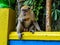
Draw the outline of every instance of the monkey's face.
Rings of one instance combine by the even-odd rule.
[[[28,6],[23,6],[21,9],[21,11],[24,16],[28,13],[29,13],[30,9],[30,7]]]

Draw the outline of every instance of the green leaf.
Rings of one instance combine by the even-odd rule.
[[[60,10],[57,9],[57,12],[60,13]]]
[[[55,9],[55,20],[57,20],[57,11]]]

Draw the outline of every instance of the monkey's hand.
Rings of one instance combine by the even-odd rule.
[[[21,22],[27,18],[24,16],[23,17],[19,17],[18,20],[18,21],[22,21]]]
[[[18,20],[18,21],[22,22],[23,20],[24,19],[19,17]]]
[[[19,39],[22,39],[22,33],[19,33],[18,35]]]

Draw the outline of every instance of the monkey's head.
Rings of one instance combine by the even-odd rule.
[[[28,6],[22,6],[21,8],[21,12],[22,12],[24,16],[28,13],[29,13],[30,9],[30,7]]]

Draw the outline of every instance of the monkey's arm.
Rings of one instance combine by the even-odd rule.
[[[25,19],[23,15],[22,17],[21,13],[18,18],[18,21],[22,22],[23,20],[24,19]]]
[[[35,21],[35,15],[33,11],[31,11],[31,20],[34,21]]]
[[[20,27],[21,25],[19,21],[18,22],[16,29],[18,34],[20,33]]]
[[[31,13],[31,18],[35,27],[38,31],[42,31],[41,30],[36,20],[35,19],[35,15],[33,11]]]
[[[21,22],[22,21],[18,20],[18,23],[16,28],[18,36],[20,39],[22,37],[22,33],[21,32],[22,28],[20,27],[22,27]]]

